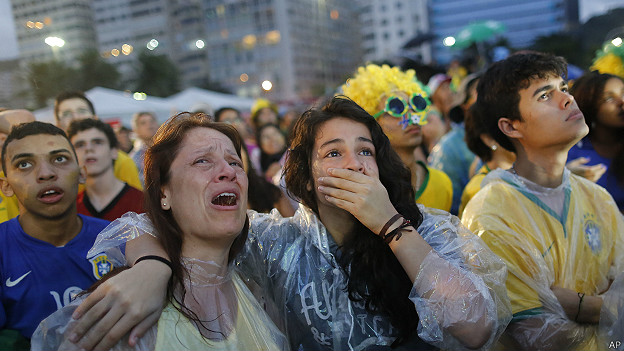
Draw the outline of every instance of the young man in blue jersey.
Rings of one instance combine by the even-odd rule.
[[[106,255],[100,253],[87,260],[87,254],[97,235],[109,222],[77,214],[76,202],[79,182],[84,181],[84,171],[80,169],[75,152],[65,133],[56,126],[41,122],[31,122],[16,126],[10,132],[2,149],[2,166],[5,176],[0,178],[1,190],[7,196],[15,195],[19,203],[20,216],[0,224],[0,348],[16,349],[14,342],[22,337],[28,340],[42,319],[70,302],[76,294],[87,288],[113,268]]]

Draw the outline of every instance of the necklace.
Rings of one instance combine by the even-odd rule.
[[[518,174],[515,167],[515,163],[516,162],[512,163],[511,169],[511,173],[516,174],[514,175],[518,175]]]

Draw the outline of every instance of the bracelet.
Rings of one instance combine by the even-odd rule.
[[[579,300],[579,302],[577,314],[575,318],[575,322],[578,321],[578,318],[580,314],[581,306],[583,299],[585,295],[585,293],[582,293],[578,292]]]
[[[402,216],[401,214],[397,213],[384,225],[379,234],[380,237],[385,238],[385,235],[387,230],[396,220]]]
[[[147,255],[139,258],[134,262],[134,266],[135,265],[141,261],[146,260],[154,260],[159,261],[165,264],[172,270],[173,270],[172,264],[169,260],[159,256],[153,255]]]
[[[410,221],[403,218],[403,221],[401,225],[387,234],[382,237],[385,243],[389,245],[393,238],[396,236],[396,241],[397,241],[402,237],[402,233],[405,229],[406,227],[411,225]]]

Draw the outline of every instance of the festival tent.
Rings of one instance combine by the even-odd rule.
[[[232,107],[237,109],[244,113],[249,113],[255,100],[252,98],[248,98],[206,90],[195,87],[190,87],[165,99],[179,111],[192,111],[213,112],[223,107]]]
[[[142,95],[137,97],[145,100],[136,100],[132,93],[100,87],[95,87],[84,93],[93,104],[97,115],[101,120],[119,122],[130,128],[132,115],[137,112],[144,111],[149,111],[155,113],[159,122],[164,122],[171,114],[175,112],[175,108],[165,99],[156,97]],[[48,107],[34,112],[37,119],[46,122],[55,123],[53,111],[53,107]]]
[[[243,113],[250,111],[255,99],[210,91],[194,87],[188,88],[183,91],[166,98],[162,98],[145,95],[138,96],[142,100],[137,100],[133,97],[133,93],[99,87],[95,87],[84,93],[92,102],[99,118],[108,122],[121,123],[130,128],[132,115],[137,112],[148,111],[155,113],[159,122],[162,123],[175,113],[183,111],[196,111],[200,110],[211,113],[222,107],[233,107],[238,109]],[[34,111],[37,120],[54,123],[53,106]]]

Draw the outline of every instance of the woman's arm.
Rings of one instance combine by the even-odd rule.
[[[69,333],[69,339],[85,350],[107,350],[111,348],[126,334],[130,332],[129,342],[130,346],[134,346],[139,338],[159,319],[165,300],[167,283],[171,275],[171,271],[167,265],[155,260],[143,260],[138,264],[110,279],[97,288],[76,310],[72,316],[77,322]],[[126,246],[126,258],[131,265],[140,257],[146,255],[156,255],[167,258],[167,256],[156,238],[150,235],[142,235],[128,242]]]

